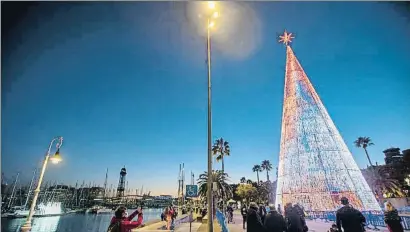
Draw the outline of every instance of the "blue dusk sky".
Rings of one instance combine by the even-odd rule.
[[[110,2],[70,3],[46,2],[30,8],[26,15],[8,34],[8,43],[2,43],[2,127],[1,168],[9,180],[20,170],[23,181],[29,180],[32,170],[41,163],[49,142],[56,135],[64,135],[64,144],[61,151],[65,162],[48,166],[45,179],[74,185],[77,181],[94,182],[102,186],[107,168],[109,169],[109,184],[117,185],[120,170],[125,164],[130,188],[139,188],[143,185],[154,194],[176,194],[179,163],[185,163],[186,181],[190,181],[189,172],[193,171],[196,177],[207,168],[207,87],[205,22],[198,7],[182,2]],[[291,46],[360,167],[368,165],[363,150],[353,147],[353,141],[359,136],[370,136],[376,144],[368,149],[373,162],[384,163],[383,150],[390,147],[409,148],[410,74],[410,24],[403,11],[386,2],[253,2],[249,3],[231,3],[220,7],[220,17],[212,33],[212,95],[213,139],[223,136],[231,145],[231,157],[226,158],[225,168],[235,183],[243,176],[255,180],[257,175],[251,171],[253,165],[267,159],[277,166],[279,150],[286,52],[285,46],[277,43],[277,35],[286,29],[297,36]]]

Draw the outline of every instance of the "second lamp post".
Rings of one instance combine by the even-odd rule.
[[[63,137],[59,136],[54,138],[51,141],[44,159],[39,179],[36,189],[34,190],[34,194],[30,209],[29,214],[25,223],[21,228],[21,232],[26,232],[30,231],[32,227],[31,222],[32,218],[34,214],[37,201],[44,175],[47,165],[47,164],[49,160],[53,163],[58,163],[62,160],[60,154],[60,148],[62,145],[63,141]],[[55,154],[52,157],[50,154],[53,143],[57,141]]]

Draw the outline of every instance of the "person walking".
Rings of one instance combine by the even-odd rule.
[[[265,217],[267,213],[266,208],[261,202],[259,205],[258,213],[261,218],[262,223],[263,222],[265,221]]]
[[[228,205],[226,211],[228,221],[227,219],[228,224],[229,223],[232,223],[233,221],[233,211],[234,211],[232,206]]]
[[[295,211],[300,217],[302,221],[303,229],[304,232],[307,232],[308,230],[308,229],[305,218],[305,214],[303,206],[302,206],[298,203],[296,203],[293,207]]]
[[[270,205],[269,208],[269,213],[267,213],[264,223],[264,224],[266,231],[267,232],[286,232],[287,230],[287,228],[285,220],[281,214],[279,214],[275,207],[272,205]]]
[[[354,208],[350,205],[348,200],[346,197],[342,197],[341,200],[341,204],[343,205],[336,213],[336,224],[339,231],[343,231],[341,230],[342,226],[344,232],[361,232],[365,231],[364,226],[366,222],[366,220],[362,213],[358,210]]]
[[[286,204],[284,211],[287,224],[287,231],[290,232],[305,232],[304,230],[305,226],[301,217],[298,213],[298,211],[293,207],[291,203],[287,203],[289,204]]]
[[[397,208],[396,210],[391,203],[392,202],[387,202],[386,201],[385,206],[384,220],[386,224],[389,231],[390,232],[402,232],[404,231],[403,227],[401,223],[402,219],[398,214]]]
[[[167,230],[170,230],[172,222],[172,216],[173,212],[171,212],[171,207],[166,207],[165,211],[164,212],[165,217],[166,225]]]
[[[260,216],[258,212],[259,208],[257,204],[253,202],[251,202],[247,213],[247,232],[264,232],[265,230],[265,229],[261,220]]]
[[[241,208],[241,214],[243,218],[243,229],[246,229],[245,225],[247,220],[247,208],[245,204],[243,204]]]

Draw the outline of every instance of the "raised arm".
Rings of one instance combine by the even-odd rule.
[[[141,212],[141,211],[139,208],[136,210],[127,217],[128,220],[131,221],[132,221],[133,218]]]
[[[122,225],[121,223],[122,228],[125,228],[126,231],[136,228],[142,225],[143,219],[143,214],[141,213],[142,214],[138,214],[138,217],[137,221],[122,221]]]

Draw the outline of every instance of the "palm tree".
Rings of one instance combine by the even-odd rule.
[[[264,170],[266,170],[267,180],[269,183],[269,171],[273,170],[272,169],[272,165],[269,160],[264,160],[263,162],[262,160],[261,168]]]
[[[248,184],[253,184],[253,181],[249,179],[245,182]]]
[[[360,147],[363,148],[366,154],[368,160],[371,167],[373,167],[372,163],[367,150],[367,147],[370,146],[374,145],[374,144],[369,137],[358,137],[358,138],[354,143],[356,147]]]
[[[390,177],[388,168],[381,166],[376,166],[378,167],[374,167],[374,171],[367,170],[363,172],[363,175],[367,181],[371,189],[376,193],[378,197],[380,202],[382,203],[383,194],[392,194],[398,197],[403,197],[404,195],[399,186],[400,185],[398,181]]]
[[[212,182],[217,184],[217,188],[216,192],[219,198],[220,197],[221,197],[225,199],[233,197],[232,196],[232,191],[231,186],[227,183],[229,179],[228,174],[224,173],[220,171],[213,171],[212,176]],[[206,171],[205,173],[201,174],[198,179],[199,191],[199,195],[203,197],[206,197],[207,190],[208,176]]]
[[[243,177],[240,179],[240,183],[246,183],[246,179],[247,178]]]
[[[214,189],[215,193],[214,198],[215,196],[222,199],[227,199],[232,198],[233,195],[232,188],[227,182],[229,177],[227,176],[229,175],[220,171],[213,171],[212,175],[212,179],[211,181],[216,184],[217,188],[216,190]],[[205,173],[199,175],[198,181],[197,183],[199,186],[198,194],[203,198],[206,198],[208,189],[208,176],[207,172],[203,172]],[[213,212],[215,212],[215,205],[213,205],[214,209]]]
[[[225,169],[224,168],[224,157],[230,155],[230,148],[229,143],[228,141],[224,141],[223,138],[221,138],[216,140],[212,148],[212,151],[213,155],[217,156],[216,159],[217,162],[222,161],[222,171],[224,174]]]
[[[259,172],[263,171],[262,170],[261,166],[259,165],[254,165],[254,168],[253,166],[252,171],[257,173],[257,182],[259,185]]]

